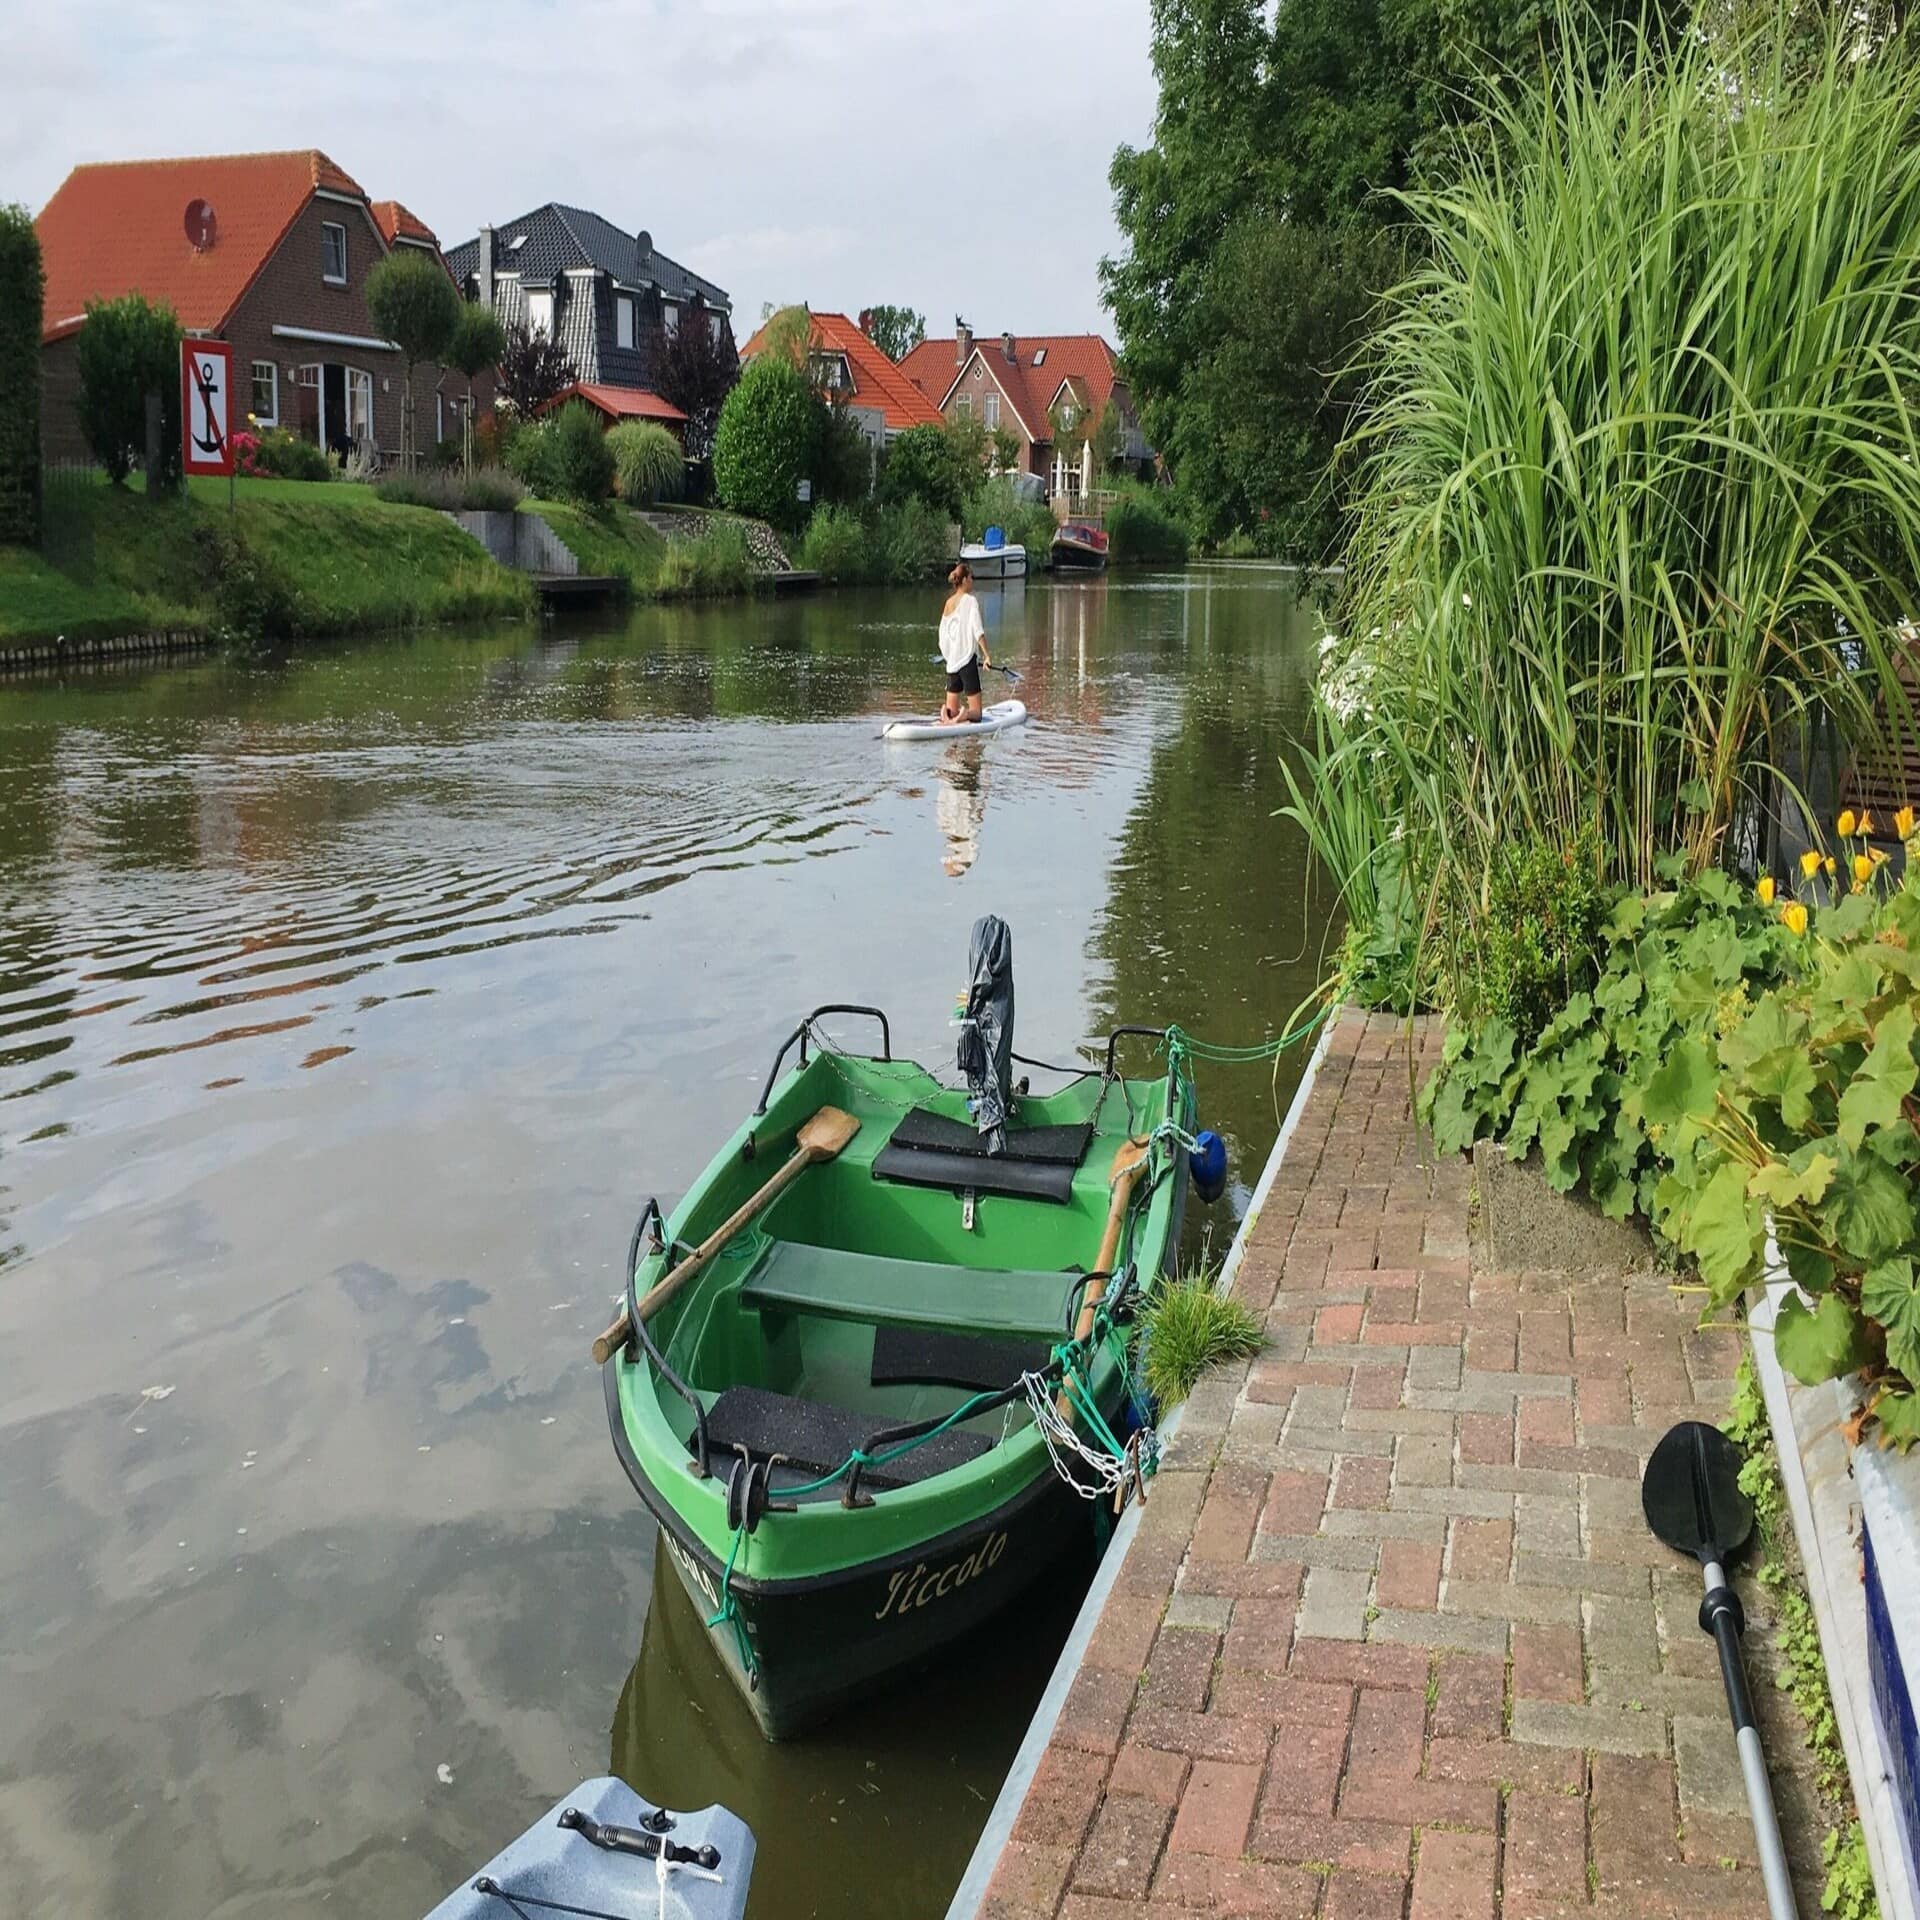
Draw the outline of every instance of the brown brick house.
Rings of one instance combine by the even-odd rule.
[[[1014,470],[1041,475],[1055,499],[1071,504],[1101,483],[1088,450],[1087,433],[1112,405],[1120,428],[1119,458],[1125,465],[1144,471],[1153,460],[1112,347],[1099,335],[976,335],[959,321],[955,337],[925,339],[902,360],[899,368],[948,419],[972,416],[992,431],[1009,431],[1020,444]]]
[[[373,265],[401,246],[442,258],[434,233],[396,201],[373,203],[355,181],[317,149],[286,152],[90,165],[74,169],[36,220],[44,261],[42,441],[48,459],[85,459],[87,451],[77,418],[77,337],[87,300],[137,292],[171,307],[188,333],[231,343],[239,412],[252,412],[260,425],[287,427],[338,453],[370,441],[387,458],[399,448],[404,367],[397,347],[378,336],[365,307],[365,280]],[[414,370],[420,443],[456,433],[466,380],[425,364]],[[198,246],[186,233],[187,210],[197,202],[212,209],[211,234]],[[490,384],[476,383],[476,403],[491,404]]]

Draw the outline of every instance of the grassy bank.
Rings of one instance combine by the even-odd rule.
[[[635,513],[612,503],[598,511],[556,500],[532,499],[524,503],[524,510],[536,511],[579,562],[582,573],[621,578],[635,597],[646,597],[655,591],[668,542]]]
[[[387,505],[362,488],[337,483],[238,480],[230,516],[226,482],[195,481],[181,498],[150,502],[137,487],[114,489],[101,481],[62,479],[48,488],[43,545],[38,552],[0,548],[0,640],[100,637],[157,630],[233,628],[258,609],[267,630],[293,637],[527,613],[534,603],[526,581],[495,564],[443,516],[426,509]]]

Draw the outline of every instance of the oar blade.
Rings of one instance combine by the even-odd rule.
[[[861,1124],[857,1117],[837,1108],[829,1106],[819,1109],[798,1131],[795,1143],[816,1159],[828,1159],[837,1156],[858,1132]]]
[[[1725,1434],[1703,1422],[1679,1422],[1661,1439],[1648,1463],[1642,1485],[1643,1510],[1651,1530],[1670,1548],[1697,1558],[1723,1560],[1746,1542],[1753,1524],[1753,1503],[1739,1486],[1742,1453]]]

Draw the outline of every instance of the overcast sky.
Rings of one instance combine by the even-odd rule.
[[[1096,264],[1116,243],[1106,171],[1115,144],[1147,137],[1153,106],[1146,0],[681,0],[336,0],[322,8],[267,0],[69,0],[29,7],[23,0],[7,38],[9,114],[0,119],[0,196],[40,210],[72,165],[84,161],[318,145],[376,198],[400,198],[450,245],[551,199],[586,206],[629,230],[645,226],[661,249],[729,290],[745,335],[768,300],[853,312],[878,300],[909,304],[946,333],[957,310],[980,332],[1112,331],[1100,305]]]

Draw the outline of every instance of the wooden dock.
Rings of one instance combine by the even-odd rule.
[[[565,605],[570,606],[599,604],[622,593],[627,583],[618,576],[603,576],[541,572],[530,576],[543,606]]]

